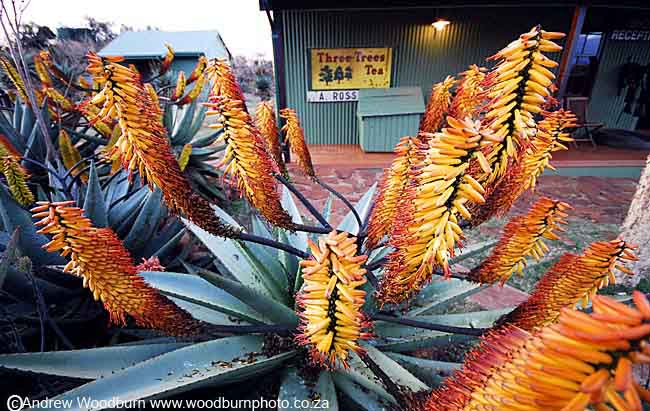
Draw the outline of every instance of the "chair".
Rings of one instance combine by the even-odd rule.
[[[577,123],[576,130],[583,129],[586,137],[582,138],[574,138],[574,142],[573,144],[577,146],[577,142],[582,141],[588,141],[592,144],[593,148],[596,148],[596,144],[592,133],[605,126],[605,124],[603,123],[588,122],[587,109],[589,98],[587,97],[565,97],[565,108],[573,112],[576,116],[578,121]]]

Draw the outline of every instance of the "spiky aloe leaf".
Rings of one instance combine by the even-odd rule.
[[[462,364],[460,363],[436,361],[390,352],[386,353],[386,355],[398,363],[414,375],[430,386],[436,386],[440,384],[445,376],[449,374],[453,371],[460,368]]]
[[[181,219],[184,223],[238,281],[263,295],[279,301],[285,301],[287,297],[286,289],[282,289],[280,285],[274,280],[274,276],[268,272],[268,271],[250,251],[247,245],[236,240],[219,237],[213,235],[184,219]],[[217,208],[218,216],[231,226],[241,228],[234,219],[222,210]]]
[[[289,407],[283,409],[296,411],[301,410],[313,411],[325,409],[336,411],[339,409],[335,388],[330,372],[321,372],[314,381],[308,381],[304,379],[295,367],[288,368],[283,377],[278,396],[278,402],[288,401]]]
[[[89,172],[89,176],[87,188],[83,206],[82,208],[84,209],[88,218],[90,218],[94,225],[98,227],[104,227],[108,226],[108,218],[106,204],[104,200],[104,196],[94,162],[92,162]]]
[[[36,233],[36,229],[32,221],[31,214],[19,206],[3,185],[0,185],[0,217],[4,231],[12,232],[19,228],[20,232],[18,246],[22,254],[30,258],[35,265],[48,265],[65,264],[66,261],[60,257],[47,252],[41,248],[49,240],[44,236]]]
[[[199,305],[218,312],[229,315],[254,324],[261,324],[272,320],[263,313],[260,313],[255,310],[243,302],[222,289],[214,286],[199,276],[170,272],[140,272],[140,274],[149,285],[158,289],[164,294],[169,297]]]
[[[215,286],[224,290],[239,299],[277,323],[293,327],[298,325],[298,318],[295,312],[284,304],[262,294],[261,293],[238,282],[227,279],[215,273],[204,270],[197,272],[200,276]]]
[[[358,410],[373,411],[386,411],[395,403],[394,399],[384,390],[385,396],[380,395],[375,391],[351,377],[341,372],[336,372],[332,374],[335,385],[350,401],[354,402]],[[366,379],[368,384],[374,384],[374,387],[380,389],[379,385]]]
[[[201,343],[178,349],[140,363],[104,378],[93,381],[53,398],[53,400],[71,400],[72,406],[69,411],[83,410],[83,404],[77,403],[77,398],[91,398],[98,401],[107,400],[117,397],[123,401],[165,397],[197,388],[209,386],[217,386],[237,382],[269,371],[282,365],[283,362],[295,355],[295,351],[286,352],[272,357],[262,354],[263,338],[250,336],[225,338]]]
[[[448,280],[434,281],[422,290],[418,295],[408,306],[413,308],[408,312],[408,315],[417,315],[426,314],[436,310],[440,310],[453,303],[476,293],[485,288],[478,284],[458,279],[453,278]]]
[[[283,208],[288,212],[292,219],[292,222],[296,224],[303,224],[304,221],[300,212],[289,190],[285,187],[283,187],[281,202]],[[306,233],[298,231],[294,232],[285,231],[285,232],[290,244],[296,248],[302,250],[307,250],[307,239],[308,237]]]
[[[386,374],[392,381],[400,386],[408,389],[413,392],[417,392],[430,389],[429,387],[388,356],[376,348],[366,343],[362,343],[362,345],[366,351],[366,355],[374,361]]]
[[[95,379],[107,376],[138,363],[168,352],[187,346],[187,343],[166,343],[164,344],[144,344],[124,346],[116,346],[68,351],[38,352],[0,355],[0,366],[7,368],[46,374],[85,379]]]
[[[371,201],[377,188],[377,183],[374,183],[356,204],[354,207],[358,213],[362,221],[365,220],[370,212],[372,205]],[[352,212],[350,211],[341,222],[337,228],[340,231],[346,231],[356,235],[359,233],[359,226]]]

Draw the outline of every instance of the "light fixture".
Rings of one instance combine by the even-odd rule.
[[[441,31],[445,29],[450,23],[450,21],[444,19],[438,18],[432,25],[436,30],[437,31]]]

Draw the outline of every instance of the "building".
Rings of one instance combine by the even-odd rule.
[[[160,61],[167,51],[165,45],[169,44],[174,49],[175,57],[170,71],[185,71],[187,76],[193,69],[197,62],[199,56],[203,55],[209,58],[222,58],[233,59],[218,31],[192,31],[174,32],[149,30],[147,31],[130,31],[122,33],[108,44],[99,52],[99,56],[124,56],[127,63],[133,64],[146,76],[152,67],[152,63]]]
[[[443,80],[445,76],[466,70],[469,64],[489,65],[484,59],[538,23],[550,31],[562,31],[567,33],[562,54],[554,56],[561,64],[557,73],[561,96],[583,97],[588,122],[602,122],[607,127],[631,130],[650,127],[647,116],[650,111],[650,92],[645,87],[645,74],[650,63],[650,4],[646,1],[566,1],[450,0],[445,2],[426,0],[330,0],[326,1],[260,0],[260,8],[266,11],[272,27],[276,73],[278,106],[296,108],[310,144],[360,144],[362,138],[393,140],[417,131],[411,126],[400,126],[396,120],[374,129],[375,136],[368,136],[363,127],[363,116],[374,110],[385,115],[389,100],[376,99],[377,104],[365,105],[357,101],[365,96],[376,98],[377,92],[367,92],[368,88],[388,89],[387,93],[400,94],[402,88],[420,88],[425,102],[433,84]],[[349,64],[360,56],[362,64]],[[649,107],[646,113],[644,102],[647,94]],[[375,147],[391,147],[390,143]]]

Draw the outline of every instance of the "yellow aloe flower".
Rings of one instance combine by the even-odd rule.
[[[564,211],[571,208],[567,203],[543,197],[534,204],[526,215],[512,218],[504,227],[502,236],[494,248],[490,256],[468,274],[467,279],[484,284],[492,284],[498,282],[502,285],[516,272],[522,274],[528,257],[532,257],[538,260],[548,251],[548,246],[544,243],[543,239],[555,240],[560,239],[554,231],[565,231],[558,226],[567,222],[563,220],[568,216]]]
[[[198,79],[204,72],[208,64],[208,62],[207,58],[203,55],[201,55],[198,60],[197,64],[187,79],[186,84],[188,85],[192,83]]]
[[[444,119],[448,112],[450,107],[452,98],[451,89],[456,83],[455,79],[448,75],[443,82],[437,83],[432,86],[430,97],[424,113],[420,123],[419,130],[426,133],[436,133],[444,124]]]
[[[482,157],[481,147],[495,143],[494,136],[479,129],[481,123],[468,119],[460,121],[452,117],[446,117],[449,127],[445,127],[430,140],[425,162],[409,187],[400,206],[400,213],[395,221],[389,244],[396,250],[390,254],[378,293],[379,298],[382,302],[399,303],[421,288],[429,280],[436,269],[441,269],[446,275],[450,274],[448,261],[463,238],[463,233],[458,223],[459,216],[468,219],[472,218],[465,206],[469,203],[482,203],[484,191],[482,185],[466,172],[473,157]],[[487,163],[483,157],[479,162],[487,167]]]
[[[624,260],[638,260],[633,253],[634,247],[622,240],[614,240],[607,242],[594,242],[584,251],[582,255],[566,254],[545,273],[528,299],[504,317],[502,321],[529,330],[554,322],[563,307],[573,307],[579,303],[586,307],[590,297],[594,295],[599,289],[615,282],[614,270],[619,270],[630,275],[633,273],[624,264]]]
[[[3,156],[0,160],[0,170],[5,177],[9,190],[16,201],[22,205],[31,205],[34,201],[34,197],[26,182],[28,176],[24,169],[20,164],[17,159],[11,156]]]
[[[101,109],[97,112],[96,118],[103,121],[116,119],[119,127],[118,137],[108,154],[114,164],[119,161],[125,169],[132,173],[137,171],[141,177],[150,187],[157,186],[162,192],[164,201],[173,213],[183,213],[190,220],[207,231],[215,235],[229,237],[237,234],[237,230],[224,224],[215,214],[209,202],[193,191],[189,182],[183,174],[173,153],[166,130],[162,123],[162,110],[146,87],[141,83],[139,72],[116,63],[123,59],[119,57],[102,58],[90,52],[88,70],[102,89],[88,100],[84,105],[101,105]]]
[[[232,71],[232,69],[225,59],[213,59],[208,65],[205,70],[205,72],[212,85],[210,96],[218,96],[242,102],[245,110],[245,99],[242,91]]]
[[[227,145],[224,156],[218,166],[225,166],[225,176],[232,177],[240,192],[254,207],[258,209],[263,217],[276,226],[290,229],[294,227],[291,217],[282,207],[277,181],[273,176],[278,170],[266,149],[262,137],[244,108],[243,102],[222,97],[213,96],[207,105],[210,109],[207,115],[217,115],[217,123],[210,126],[211,128],[224,129],[217,142],[223,142]]]
[[[69,135],[65,130],[61,129],[58,140],[60,154],[63,164],[69,171],[73,166],[77,165],[77,166],[71,175],[75,176],[85,167],[85,163],[78,165],[78,163],[82,160],[81,155],[77,148],[74,145]],[[86,183],[88,179],[88,173],[84,172],[80,177],[81,181]]]
[[[70,80],[61,72],[52,59],[52,58],[48,50],[41,50],[38,55],[40,61],[43,65],[47,71],[48,77],[49,75],[53,76],[59,80],[63,84],[67,84]],[[85,85],[79,84],[83,87],[90,88],[90,85]]]
[[[179,156],[178,160],[179,166],[181,171],[184,171],[189,161],[190,157],[192,153],[193,147],[190,143],[186,144],[185,144]]]
[[[186,84],[185,75],[183,71],[181,70],[178,74],[176,86],[170,98],[173,101],[180,99],[183,95],[185,90]]]
[[[499,328],[484,336],[478,346],[467,355],[463,368],[445,382],[444,386],[433,391],[427,400],[412,407],[423,411],[545,411],[549,410],[578,411],[589,409],[600,411],[610,410],[623,411],[643,409],[642,402],[650,400],[650,391],[642,386],[633,372],[633,366],[650,364],[650,303],[640,291],[634,291],[633,297],[635,306],[631,307],[604,296],[593,296],[593,314],[563,308],[557,324],[549,325],[533,333],[528,332],[511,325]]]
[[[23,103],[29,104],[29,100],[28,98],[26,89],[22,79],[13,63],[6,57],[0,54],[0,66],[4,72],[9,78],[13,84],[15,88]]]
[[[484,174],[479,180],[497,181],[505,175],[510,159],[516,159],[523,152],[528,140],[534,136],[536,131],[535,115],[542,112],[545,105],[551,94],[551,87],[555,76],[548,68],[556,67],[557,63],[544,55],[543,52],[556,52],[563,49],[550,39],[550,35],[536,26],[490,58],[499,62],[486,77],[484,82],[487,89],[487,97],[489,101],[482,123],[503,140],[500,144],[495,145],[487,157],[494,170],[489,174]],[[554,33],[553,38],[557,37]]]
[[[296,339],[299,344],[309,347],[311,362],[330,369],[340,365],[346,368],[350,351],[362,354],[363,350],[358,341],[371,337],[368,331],[370,323],[361,310],[366,294],[360,287],[366,282],[366,270],[360,266],[366,261],[367,256],[357,254],[356,237],[350,236],[345,232],[338,233],[334,231],[320,238],[317,245],[310,241],[309,245],[313,258],[300,261],[304,283],[297,297],[297,301],[300,308],[301,324]]]
[[[555,169],[549,164],[552,157],[552,152],[560,150],[569,150],[563,143],[574,141],[566,130],[575,128],[577,121],[577,117],[571,112],[563,109],[552,112],[543,112],[544,119],[538,123],[538,131],[532,141],[532,146],[527,149],[524,158],[525,173],[527,180],[524,185],[524,189],[531,189],[535,187],[538,178],[546,168]]]
[[[538,178],[547,167],[553,169],[550,163],[553,151],[567,149],[562,143],[572,140],[566,130],[574,127],[576,119],[573,113],[563,110],[552,112],[543,112],[544,119],[538,123],[538,132],[524,148],[521,158],[517,162],[513,159],[509,160],[506,173],[501,179],[486,183],[486,202],[479,205],[472,205],[469,210],[472,215],[471,225],[477,226],[494,216],[503,216],[509,211],[514,203],[526,190],[534,188]],[[469,173],[479,179],[482,172],[477,164],[471,164]]]
[[[115,233],[109,228],[93,228],[91,221],[83,215],[83,210],[73,206],[73,201],[59,203],[39,202],[37,207],[31,210],[35,219],[41,219],[34,224],[43,227],[37,232],[52,236],[52,240],[43,247],[49,252],[60,251],[61,256],[70,257],[70,262],[65,266],[64,271],[83,278],[83,283],[92,293],[95,300],[101,300],[109,315],[112,322],[119,325],[125,324],[127,315],[133,317],[138,325],[161,330],[169,334],[178,336],[195,334],[202,329],[201,323],[146,283],[138,274],[131,257]]]
[[[274,109],[270,101],[261,101],[256,108],[255,119],[256,126],[265,140],[267,149],[271,155],[272,158],[283,174],[286,174],[286,166],[282,157],[282,152]]]
[[[19,162],[22,156],[18,150],[13,145],[4,135],[0,134],[0,171],[5,177],[7,184],[12,195],[16,201],[22,205],[28,205],[34,202],[33,194],[28,187],[26,181],[29,177],[29,173]]]
[[[449,114],[451,117],[463,119],[468,116],[472,116],[476,117],[480,111],[480,108],[485,98],[485,91],[481,85],[485,77],[486,68],[475,65],[471,65],[469,69],[459,75],[462,79],[459,83],[449,109]]]
[[[159,73],[159,75],[162,75],[166,73],[169,69],[174,59],[175,55],[173,48],[169,44],[165,44],[166,49],[166,53],[160,66]]]
[[[305,175],[313,178],[316,176],[309,150],[307,146],[305,136],[296,112],[293,109],[285,108],[280,111],[280,116],[285,119],[285,124],[282,128],[282,132],[286,134],[285,140],[289,145],[290,150],[297,158],[298,164]]]
[[[394,148],[395,156],[390,167],[385,170],[379,186],[378,194],[370,216],[367,233],[366,247],[370,250],[376,247],[384,236],[392,232],[392,228],[406,189],[412,176],[416,172],[415,167],[421,166],[427,146],[420,137],[407,137],[402,138]]]
[[[180,106],[187,104],[197,99],[203,90],[207,82],[207,77],[205,74],[201,74],[190,91],[182,98],[175,103]]]
[[[33,61],[35,70],[44,88],[49,88],[54,86],[53,82],[50,76],[43,60],[40,54],[35,54],[33,57]]]

